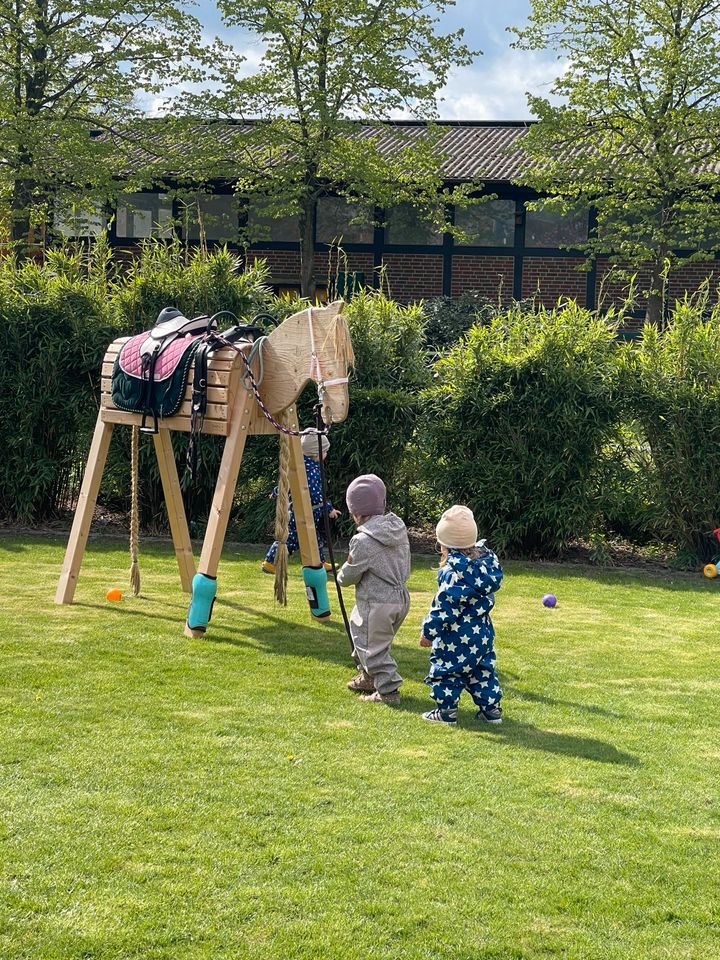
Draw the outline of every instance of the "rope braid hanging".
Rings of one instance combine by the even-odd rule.
[[[289,530],[290,457],[290,443],[289,434],[281,431],[280,436],[279,475],[275,527],[275,538],[278,543],[275,561],[275,573],[274,592],[277,602],[284,606],[287,606],[288,552],[287,542]],[[285,421],[285,413],[280,418]]]
[[[138,494],[139,430],[138,425],[133,425],[131,436],[131,502],[130,525],[130,552],[131,562],[129,578],[132,591],[134,596],[138,596],[140,591],[140,574],[138,561],[139,543],[139,523]]]

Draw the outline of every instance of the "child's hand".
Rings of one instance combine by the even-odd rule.
[[[419,638],[419,646],[421,647],[428,648],[432,647],[432,641],[426,638],[422,633]]]
[[[352,555],[350,554],[348,554],[347,560],[346,562],[350,564],[354,563],[353,562]]]
[[[330,513],[328,514],[331,519],[335,519],[341,515],[340,511],[336,509],[334,509],[328,512]]]

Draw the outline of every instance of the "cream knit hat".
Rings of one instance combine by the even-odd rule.
[[[311,434],[303,434],[301,438],[301,444],[303,455],[318,460],[318,435],[314,433]],[[320,437],[323,454],[326,454],[330,445],[328,438],[323,433]]]
[[[439,543],[447,548],[466,549],[472,547],[477,541],[478,530],[472,511],[465,505],[454,505],[443,513],[436,527],[436,537]]]

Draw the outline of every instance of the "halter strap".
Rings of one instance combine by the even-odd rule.
[[[316,350],[312,313],[312,307],[308,307],[307,311],[311,354],[309,376],[316,384],[321,392],[325,387],[349,382],[348,376],[327,380],[323,380],[319,357],[318,357]]]

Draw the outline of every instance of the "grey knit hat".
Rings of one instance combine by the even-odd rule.
[[[367,517],[385,513],[386,499],[386,487],[382,480],[374,474],[360,476],[353,480],[346,491],[346,500],[349,511],[353,515]]]
[[[303,455],[316,459],[318,459],[318,435],[314,433],[310,434],[303,434],[301,438],[301,444]],[[322,453],[326,454],[330,445],[327,435],[321,434],[320,439],[322,446]]]

